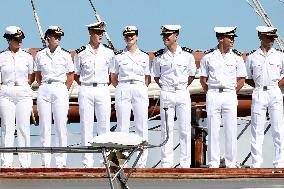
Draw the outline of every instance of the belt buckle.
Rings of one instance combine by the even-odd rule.
[[[219,93],[222,93],[223,92],[223,88],[219,88]]]
[[[134,80],[130,80],[130,84],[135,84],[135,81]]]
[[[266,91],[268,90],[267,86],[263,86],[263,90]]]
[[[50,84],[53,82],[50,80],[49,80],[45,83]]]
[[[93,83],[93,87],[97,87],[98,85],[98,83]]]

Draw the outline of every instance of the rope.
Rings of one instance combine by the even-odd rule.
[[[251,152],[250,151],[242,162],[241,165],[244,165],[250,157],[251,156]],[[264,135],[267,133],[271,126],[271,124],[269,124],[266,128],[264,132]]]
[[[95,8],[94,3],[93,5],[92,0],[89,0],[91,6],[94,12],[96,18],[100,23],[102,20],[98,13],[97,14],[97,10]],[[115,49],[109,36],[107,32],[105,30],[105,36],[111,49],[115,50],[113,49]]]
[[[34,2],[35,1],[31,0],[32,10],[33,8],[34,17],[38,28],[39,34],[40,32],[40,36],[44,49],[46,46],[46,41],[45,41],[43,32],[42,28],[40,24],[39,18],[35,8]]]

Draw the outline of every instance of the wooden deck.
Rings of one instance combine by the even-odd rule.
[[[167,169],[163,168],[147,168],[143,169],[134,169],[133,173],[130,178],[153,179],[229,179],[236,178],[240,179],[255,178],[279,178],[284,179],[284,168],[262,168],[258,169],[248,168],[221,168],[217,169],[201,168],[192,168],[188,169],[178,168],[171,168]],[[55,168],[2,168],[0,171],[0,180],[5,178],[12,179],[98,179],[107,178],[106,173],[104,168],[61,168],[63,169]],[[129,171],[129,169],[125,169],[125,173]]]

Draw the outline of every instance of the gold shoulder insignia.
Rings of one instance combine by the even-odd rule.
[[[155,57],[160,56],[164,53],[164,49],[161,49],[159,50],[155,52],[154,51],[154,55]]]
[[[75,50],[76,54],[78,54],[86,49],[86,46],[83,46]]]
[[[242,56],[242,53],[239,51],[235,49],[232,50],[236,55],[241,56]]]
[[[284,52],[284,50],[283,50],[276,48],[277,51]]]
[[[193,53],[193,50],[189,48],[185,47],[182,47],[182,50],[189,53]]]
[[[255,52],[257,50],[253,50],[248,53],[246,53],[246,57],[247,56]]]
[[[116,55],[122,54],[123,50],[115,50],[114,53]]]
[[[205,51],[204,50],[204,54],[208,54],[214,51],[216,49],[212,48],[210,49],[209,49]]]
[[[140,51],[148,55],[149,55],[149,53],[140,49]]]
[[[29,48],[25,48],[27,49],[23,49],[23,51],[31,55],[33,55],[29,52]]]
[[[68,53],[69,53],[71,52],[63,48],[61,48],[62,50]]]

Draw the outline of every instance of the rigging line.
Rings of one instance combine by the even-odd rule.
[[[91,6],[94,12],[96,18],[100,23],[102,20],[97,11],[95,8],[94,4],[93,4],[92,0],[89,0]],[[111,40],[107,32],[105,30],[105,36],[111,49],[115,50],[115,49]]]
[[[46,41],[45,41],[43,32],[39,19],[38,15],[35,8],[34,2],[35,1],[31,0],[31,3],[34,15],[35,20],[40,34],[40,39],[41,37],[42,44],[45,49],[46,46]]]
[[[251,0],[254,5],[254,6],[248,1],[250,0],[247,0],[248,3],[255,11],[265,23],[267,26],[274,27],[272,23],[264,9],[259,0]],[[280,37],[275,40],[279,48],[282,50],[284,49],[283,45],[284,43],[280,36],[278,32],[277,31],[277,35]]]
[[[160,160],[153,166],[152,167],[152,168],[156,168],[161,162],[161,160]],[[173,149],[174,152],[180,145],[180,143],[178,143]]]
[[[242,162],[241,165],[244,165],[250,157],[251,156],[251,152],[250,151]],[[271,126],[271,124],[268,124],[268,125],[265,130],[264,133],[264,135],[267,133]]]
[[[243,134],[249,126],[251,124],[251,120],[249,120],[249,121],[242,130],[237,137],[237,140],[239,140],[239,139]]]

